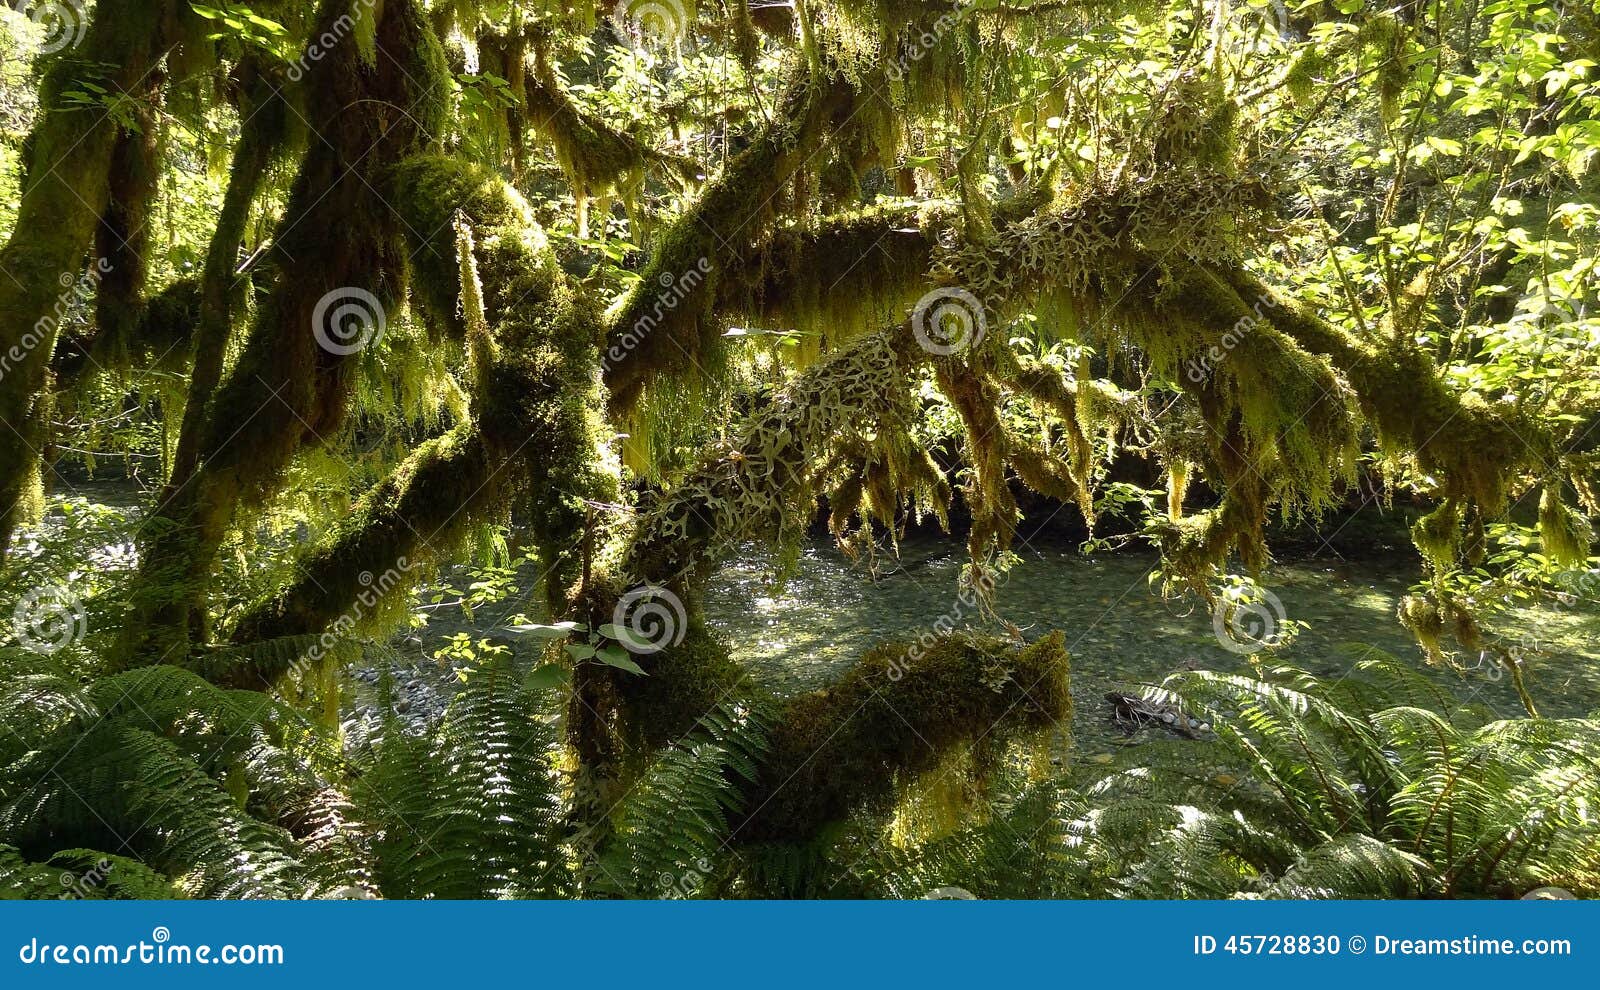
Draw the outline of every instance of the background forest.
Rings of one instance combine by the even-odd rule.
[[[0,28],[0,895],[37,898],[954,897],[1589,897],[1600,893],[1600,561],[1591,555],[1600,481],[1600,3],[1520,0],[793,0],[319,0],[5,0]]]

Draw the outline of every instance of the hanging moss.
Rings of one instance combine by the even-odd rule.
[[[1563,568],[1578,568],[1586,565],[1593,540],[1593,528],[1588,518],[1565,503],[1555,485],[1547,485],[1541,497],[1539,509],[1539,527],[1545,555]]]
[[[727,267],[718,280],[717,316],[723,319],[772,329],[798,331],[803,335],[796,359],[807,364],[860,334],[898,321],[927,289],[936,231],[949,223],[949,210],[910,211],[902,208],[874,208],[775,229]]]
[[[235,627],[230,639],[239,644],[322,632],[347,617],[347,632],[387,633],[405,612],[408,591],[441,564],[450,561],[483,519],[504,508],[505,488],[513,476],[495,470],[498,462],[470,424],[420,446],[400,467],[363,496],[334,533],[297,563],[300,576],[286,589],[257,604]],[[251,676],[273,680],[283,671],[251,669]]]
[[[1427,564],[1435,574],[1442,574],[1454,568],[1462,539],[1461,524],[1462,519],[1460,502],[1452,499],[1447,501],[1433,512],[1417,520],[1411,528],[1413,541]]]
[[[972,517],[968,540],[971,559],[978,562],[1010,547],[1020,512],[1007,483],[1005,466],[1013,458],[1009,437],[999,418],[1000,406],[998,388],[957,358],[934,361],[935,381],[958,415],[964,427],[964,456],[972,472],[963,493]],[[1045,483],[1048,471],[1044,464],[1028,463],[1025,454],[1019,472],[1035,468]]]
[[[309,64],[307,113],[317,135],[301,163],[273,246],[279,280],[261,308],[233,371],[217,390],[199,448],[200,470],[147,526],[140,580],[119,652],[127,663],[184,655],[191,635],[205,635],[205,611],[196,599],[235,514],[259,507],[279,490],[291,460],[305,441],[330,435],[342,425],[349,396],[355,348],[331,348],[322,343],[333,328],[318,324],[334,294],[356,289],[370,293],[381,310],[397,309],[408,261],[400,217],[376,194],[383,168],[436,144],[448,112],[449,92],[442,51],[414,0],[389,0],[380,9],[359,8],[356,23],[382,18],[372,29],[377,48],[370,65],[355,45],[337,45]],[[329,32],[348,11],[339,0],[324,0],[314,37]]]
[[[532,71],[525,75],[523,89],[525,121],[554,147],[559,165],[569,180],[579,209],[579,236],[587,236],[587,203],[591,197],[614,194],[620,196],[626,208],[635,212],[642,194],[647,169],[653,168],[680,188],[695,177],[697,166],[688,160],[654,150],[633,135],[614,129],[598,116],[579,106],[565,89],[542,48],[537,47]]]
[[[912,355],[921,355],[904,328],[865,337],[805,374],[755,417],[742,436],[727,449],[714,453],[639,521],[622,570],[631,580],[664,584],[692,602],[722,552],[744,540],[758,539],[777,546],[795,541],[813,516],[819,479],[807,466],[830,463],[830,452],[853,449],[888,466],[900,491],[916,491],[927,502],[937,497],[938,478],[926,475],[927,460],[908,433],[918,414],[906,381]]]
[[[912,643],[890,643],[874,648],[846,676],[829,688],[801,696],[784,706],[771,733],[771,755],[747,798],[751,816],[735,827],[738,842],[808,838],[862,806],[886,814],[893,802],[896,778],[906,780],[933,768],[953,746],[983,738],[993,739],[1050,729],[1071,721],[1070,664],[1059,631],[1021,650],[998,640],[959,634]]]
[[[727,246],[753,243],[767,229],[774,213],[774,197],[813,151],[835,119],[847,115],[851,97],[849,85],[836,78],[816,78],[806,73],[790,84],[774,113],[774,123],[712,181],[691,208],[662,234],[636,286],[607,313],[605,378],[614,415],[623,416],[638,403],[642,391],[655,377],[669,380],[693,373],[698,363],[715,366],[724,344],[720,327],[706,317],[715,298]]]
[[[1542,461],[1554,461],[1554,446],[1547,432],[1505,403],[1491,405],[1475,394],[1456,392],[1447,385],[1433,360],[1416,348],[1403,343],[1380,346],[1353,339],[1292,300],[1283,300],[1273,315],[1273,324],[1311,353],[1326,356],[1339,370],[1357,395],[1363,412],[1377,429],[1382,446],[1389,451],[1412,451],[1423,473],[1438,479],[1442,496],[1470,502],[1492,516],[1505,510],[1513,479]],[[1221,270],[1243,296],[1271,291],[1240,269]]]
[[[1409,595],[1400,600],[1397,615],[1402,625],[1414,635],[1432,663],[1443,663],[1444,653],[1441,641],[1445,626],[1444,616],[1439,608],[1429,597],[1421,595]]]
[[[50,59],[39,90],[40,116],[25,143],[21,195],[10,238],[0,252],[0,314],[0,355],[5,355],[6,371],[0,383],[0,469],[0,562],[16,527],[36,517],[42,506],[40,451],[47,445],[46,427],[51,421],[49,367],[59,331],[64,279],[69,289],[84,269],[84,260],[110,200],[113,159],[120,127],[110,114],[84,111],[70,104],[65,94],[97,87],[108,94],[151,95],[151,83],[159,91],[158,61],[174,42],[168,2],[153,5],[146,0],[101,0],[79,43],[69,54]]]

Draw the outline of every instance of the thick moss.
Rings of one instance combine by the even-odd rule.
[[[327,435],[343,424],[351,383],[354,348],[340,353],[319,343],[318,307],[334,293],[356,289],[370,292],[384,310],[399,301],[408,257],[401,220],[376,192],[381,170],[438,142],[449,107],[449,88],[442,51],[415,0],[387,0],[374,26],[370,10],[357,11],[357,32],[372,31],[371,64],[358,44],[337,45],[308,66],[308,117],[317,135],[302,161],[273,244],[279,280],[261,308],[236,366],[216,392],[199,447],[200,470],[164,504],[164,510],[147,525],[141,573],[119,652],[124,662],[138,663],[185,654],[191,636],[206,634],[201,594],[219,546],[238,512],[260,506],[279,491],[288,465],[304,443]],[[324,0],[314,37],[330,32],[347,13],[347,3]]]
[[[1021,650],[998,640],[962,635],[878,646],[834,686],[800,697],[784,706],[771,733],[771,754],[746,797],[750,815],[734,828],[739,842],[806,838],[864,805],[883,813],[891,806],[896,782],[933,769],[951,747],[1045,730],[1071,720],[1070,663],[1059,631]]]
[[[633,678],[626,684],[621,712],[627,747],[634,752],[649,753],[676,742],[693,729],[699,719],[719,705],[728,701],[754,697],[757,692],[746,671],[730,657],[728,645],[707,629],[700,617],[692,617],[680,643],[644,659],[650,676]]]
[[[1552,441],[1542,427],[1521,417],[1508,405],[1491,406],[1475,395],[1452,391],[1431,359],[1415,347],[1397,343],[1383,348],[1351,338],[1294,301],[1284,300],[1273,315],[1274,325],[1311,353],[1326,356],[1346,378],[1388,449],[1413,452],[1424,472],[1441,480],[1441,495],[1469,500],[1491,515],[1504,511],[1509,484],[1518,473],[1543,460],[1554,462]],[[1271,290],[1240,268],[1221,271],[1243,296],[1269,294]]]
[[[41,115],[26,142],[21,197],[12,235],[0,253],[0,312],[0,357],[6,365],[0,380],[0,515],[0,561],[4,558],[13,531],[41,508],[39,464],[50,416],[49,364],[56,345],[64,283],[69,289],[84,269],[83,262],[111,198],[113,156],[118,143],[119,125],[111,115],[68,106],[64,94],[91,85],[139,101],[159,92],[158,61],[173,41],[170,5],[142,0],[102,0],[72,56],[52,59],[40,87]]]
[[[813,223],[775,229],[744,254],[731,259],[718,281],[717,316],[746,325],[802,332],[800,358],[812,361],[857,335],[898,321],[928,287],[936,233],[951,219],[943,213],[920,214],[901,208],[881,208],[825,217]]]
[[[501,179],[468,163],[435,154],[411,157],[382,176],[385,190],[402,211],[408,231],[434,233],[413,239],[417,294],[433,312],[481,319],[487,335],[476,370],[471,422],[421,448],[388,478],[364,496],[345,526],[303,562],[304,575],[280,594],[259,605],[234,631],[235,642],[319,631],[347,613],[365,590],[358,577],[391,571],[401,560],[417,566],[440,562],[483,519],[514,505],[522,511],[540,552],[552,612],[563,614],[580,572],[586,512],[579,500],[616,501],[617,475],[606,463],[597,384],[598,325],[570,287],[523,198]],[[469,264],[464,265],[457,245],[476,245]],[[401,594],[413,583],[409,577],[385,590]],[[463,283],[473,289],[469,304],[460,304]]]
[[[607,313],[605,379],[614,413],[624,414],[636,405],[644,388],[657,377],[671,378],[693,372],[698,364],[714,366],[723,343],[720,326],[708,318],[729,245],[750,244],[758,239],[773,217],[775,196],[809,157],[834,122],[847,114],[853,90],[843,80],[831,77],[819,79],[804,73],[789,86],[775,112],[772,126],[734,159],[706,188],[694,205],[662,234],[636,286]],[[664,307],[661,300],[666,287],[674,287],[673,306]],[[705,278],[691,278],[691,273],[704,272],[711,267]]]
[[[143,304],[136,323],[124,339],[101,333],[78,346],[58,349],[53,369],[60,391],[67,391],[96,372],[120,375],[128,371],[153,369],[182,373],[187,367],[187,357],[199,318],[200,288],[198,280],[191,278],[177,279]]]
[[[467,424],[418,448],[397,470],[363,496],[338,531],[299,562],[300,577],[285,590],[258,604],[236,626],[230,638],[240,644],[288,636],[319,633],[348,616],[353,627],[381,631],[395,604],[422,577],[447,560],[468,533],[492,511],[504,504],[504,488],[515,476],[495,471],[496,462],[475,430]],[[379,596],[364,601],[375,588]],[[264,676],[281,672],[255,672]]]

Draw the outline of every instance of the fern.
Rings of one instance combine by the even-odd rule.
[[[508,662],[495,660],[477,670],[437,726],[420,736],[407,734],[391,710],[352,790],[357,813],[372,836],[373,876],[378,891],[386,897],[472,899],[491,897],[552,897],[572,892],[571,872],[562,840],[560,785],[553,762],[558,740],[542,696],[520,687]]]
[[[726,873],[731,815],[745,810],[739,781],[753,783],[767,750],[765,713],[746,706],[722,706],[707,714],[688,737],[661,753],[619,806],[616,845],[602,859],[602,877],[614,892],[649,897],[684,897],[713,892],[712,875]]]

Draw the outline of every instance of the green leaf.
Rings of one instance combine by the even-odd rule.
[[[524,689],[534,691],[566,688],[570,682],[571,676],[570,670],[562,664],[548,663],[537,667],[530,671],[523,682]]]
[[[596,659],[607,665],[643,676],[648,676],[644,670],[634,661],[627,651],[617,646],[608,646],[598,651]]]

